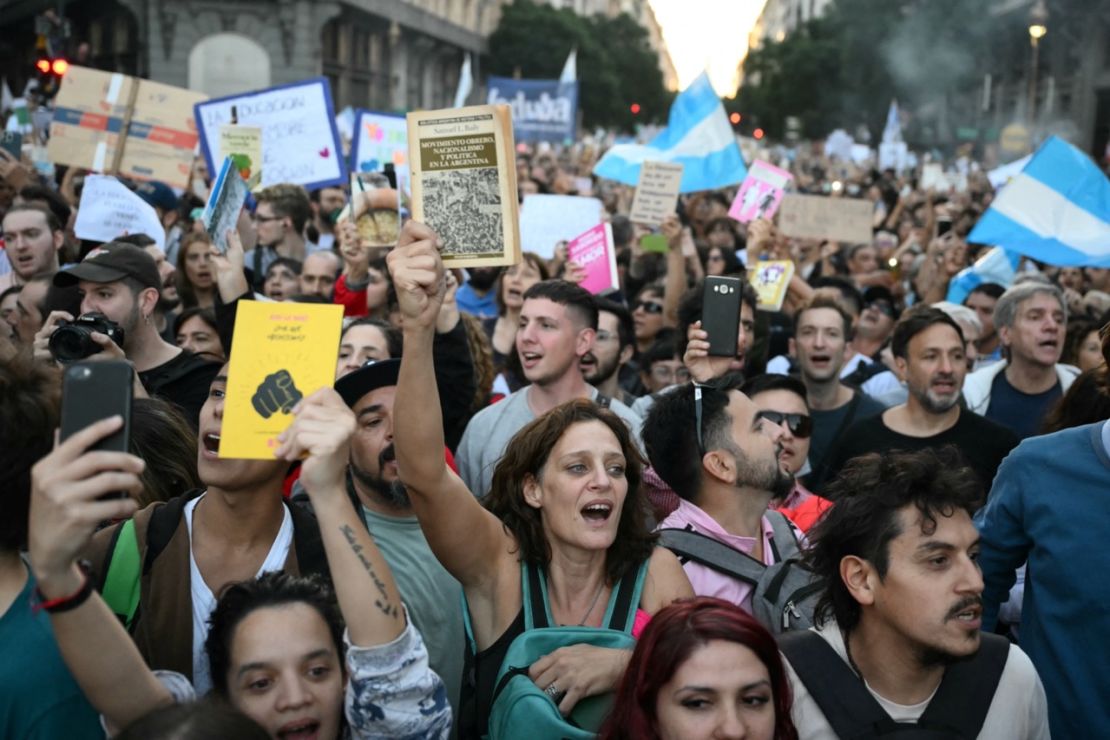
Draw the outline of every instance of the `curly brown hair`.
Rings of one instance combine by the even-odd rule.
[[[610,410],[586,399],[577,399],[560,405],[526,425],[512,438],[494,472],[490,491],[484,501],[486,508],[500,519],[507,532],[515,538],[522,561],[546,567],[551,557],[551,550],[543,529],[542,511],[524,501],[523,486],[527,476],[541,477],[550,453],[562,437],[574,424],[600,420],[616,437],[626,461],[625,476],[628,486],[614,542],[607,550],[606,572],[609,582],[613,583],[649,558],[657,538],[647,527],[647,501],[640,488],[644,461],[624,421]]]

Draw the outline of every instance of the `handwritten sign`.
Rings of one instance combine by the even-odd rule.
[[[567,247],[567,259],[583,267],[586,272],[586,278],[579,284],[595,296],[620,289],[611,225],[607,223],[601,223],[568,242]]]
[[[784,235],[792,237],[826,239],[850,243],[871,242],[873,207],[870,201],[858,199],[794,194],[785,194],[779,210],[779,228]]]
[[[588,197],[541,194],[525,195],[520,214],[520,227],[522,250],[533,252],[545,258],[553,258],[557,242],[568,241],[600,223],[603,206],[600,200]]]
[[[263,154],[262,129],[254,126],[225,125],[219,129],[219,161],[223,162],[230,156],[235,172],[252,188],[261,182],[261,167]]]
[[[756,160],[752,164],[728,213],[733,218],[742,223],[747,223],[758,218],[772,219],[783,198],[786,186],[794,178],[789,172],[762,160]]]
[[[335,125],[330,88],[326,78],[321,77],[264,90],[216,99],[197,104],[195,111],[200,133],[202,149],[210,171],[216,171],[218,167],[220,129],[232,121],[232,105],[236,108],[238,124],[262,128],[262,186],[280,183],[295,183],[310,189],[346,183],[347,176],[339,135]]]
[[[107,242],[121,236],[141,233],[151,237],[160,249],[165,249],[165,231],[155,209],[114,177],[105,175],[89,175],[85,179],[75,225],[75,234],[78,238],[101,242]]]
[[[343,310],[340,305],[241,301],[237,309],[219,451],[220,458],[273,459],[278,445],[277,438],[292,422],[291,410],[300,399],[333,384]]]
[[[749,279],[758,297],[757,307],[761,310],[776,312],[781,309],[786,296],[788,287],[795,271],[794,263],[788,259],[779,261],[759,261],[755,263],[754,268],[749,270]]]
[[[659,226],[667,216],[675,212],[682,178],[683,168],[681,164],[667,162],[645,161],[641,167],[640,176],[633,200],[629,217],[631,221],[652,226]]]
[[[407,166],[408,148],[407,126],[405,117],[360,109],[357,114],[353,140],[351,169],[357,172],[382,172],[386,164],[391,163],[396,168]]]

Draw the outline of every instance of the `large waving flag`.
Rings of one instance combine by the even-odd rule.
[[[1005,186],[968,236],[970,242],[996,245],[1054,266],[1079,266],[1110,267],[1110,181],[1087,155],[1058,137],[1050,137],[1039,149],[1022,171]]]
[[[663,161],[681,163],[684,167],[680,193],[715,189],[742,182],[748,172],[721,101],[712,87],[707,74],[703,74],[676,97],[669,113],[668,126],[647,145],[625,144],[612,146],[592,170],[596,175],[634,186],[638,183],[641,163],[645,161]]]

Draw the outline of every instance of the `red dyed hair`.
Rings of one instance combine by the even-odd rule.
[[[599,734],[600,740],[640,740],[659,737],[657,729],[656,702],[659,690],[697,649],[715,639],[739,643],[752,650],[767,668],[771,683],[775,713],[775,740],[797,740],[798,734],[790,714],[792,699],[789,683],[777,646],[771,634],[748,613],[731,603],[713,597],[697,597],[677,601],[656,613],[640,637],[617,691],[613,710]]]

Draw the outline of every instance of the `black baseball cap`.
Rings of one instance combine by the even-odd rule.
[[[53,280],[54,286],[65,287],[76,285],[81,279],[96,283],[110,283],[129,277],[133,278],[142,284],[144,288],[153,288],[161,290],[162,284],[158,269],[153,259],[143,248],[123,242],[113,241],[92,249],[80,263],[64,268],[56,273]]]
[[[863,294],[863,299],[864,307],[875,301],[886,301],[891,307],[894,313],[894,318],[898,318],[901,312],[898,309],[898,305],[890,289],[884,286],[878,285],[867,287]]]
[[[377,361],[370,360],[361,367],[339,378],[335,383],[335,389],[347,405],[352,408],[368,393],[379,388],[397,385],[401,359],[389,359]]]

